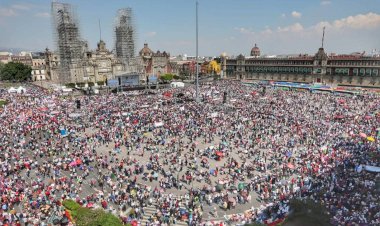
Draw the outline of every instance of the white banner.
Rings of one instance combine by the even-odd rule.
[[[162,122],[155,122],[154,125],[156,127],[160,127],[164,125],[164,123]]]
[[[215,113],[211,113],[211,117],[213,118],[218,116],[218,112],[213,112]]]

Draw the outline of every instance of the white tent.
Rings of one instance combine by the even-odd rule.
[[[175,88],[184,87],[184,83],[182,82],[172,82],[171,85],[171,87]]]
[[[8,89],[8,93],[17,93],[18,90],[13,87],[12,87]]]
[[[26,89],[24,87],[20,86],[19,88],[18,86],[17,93],[21,94],[19,93],[26,93]]]

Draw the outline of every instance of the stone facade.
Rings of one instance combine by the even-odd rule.
[[[100,81],[105,82],[106,80],[115,78],[116,75],[124,71],[124,66],[120,60],[115,57],[113,53],[106,49],[106,45],[104,41],[100,40],[98,44],[98,48],[93,52],[88,52],[84,62],[85,68],[85,76],[84,80],[90,82],[96,82]]]
[[[35,81],[46,80],[46,64],[45,53],[43,52],[33,52],[32,54],[31,52],[32,62],[32,73],[31,71],[32,77],[32,81]]]
[[[139,55],[146,75],[153,75],[159,77],[159,76],[167,73],[171,73],[171,65],[169,61],[170,55],[170,54],[164,51],[165,52],[159,52],[161,51],[154,52],[149,48],[147,43],[145,43],[143,48],[140,50]]]
[[[125,70],[124,64],[111,52],[107,49],[104,41],[100,40],[97,49],[94,51],[87,51],[82,61],[77,65],[72,67],[73,78],[70,82],[74,83],[85,82],[104,82],[107,80],[115,78],[119,74],[123,73]],[[60,60],[59,55],[51,52],[47,49],[45,52],[46,70],[47,78],[52,80],[54,82],[59,82]]]
[[[262,80],[286,81],[312,83],[336,84],[343,85],[368,86],[380,86],[380,57],[373,57],[361,55],[342,55],[328,56],[322,47],[314,56],[302,55],[292,57],[272,58],[261,57],[247,58],[242,55],[232,59],[225,59],[225,65],[227,78],[243,79]]]

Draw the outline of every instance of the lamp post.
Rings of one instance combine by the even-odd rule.
[[[196,102],[199,102],[199,75],[198,58],[198,1],[196,1]]]

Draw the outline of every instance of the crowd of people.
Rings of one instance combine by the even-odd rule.
[[[377,139],[380,125],[379,99],[375,94],[348,95],[303,91],[287,91],[274,87],[263,88],[230,81],[220,81],[200,86],[200,102],[194,101],[194,87],[161,90],[151,94],[144,91],[115,93],[89,96],[79,95],[68,95],[32,86],[26,87],[27,92],[23,94],[0,92],[0,98],[9,101],[1,110],[0,133],[0,192],[1,198],[0,225],[54,225],[55,219],[70,226],[62,205],[62,200],[71,199],[88,208],[102,208],[120,217],[125,224],[133,222],[142,225],[173,225],[183,223],[190,225],[208,225],[239,224],[258,222],[269,224],[285,217],[289,212],[289,200],[308,198],[320,203],[326,207],[330,216],[332,225],[380,225],[379,187],[379,143]],[[154,207],[154,213],[147,212],[148,207]],[[81,101],[78,110],[75,100]]]

